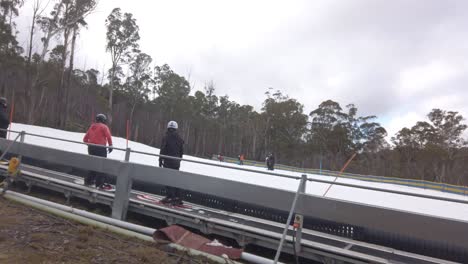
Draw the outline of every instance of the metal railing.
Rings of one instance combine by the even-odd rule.
[[[466,196],[468,192],[468,187],[464,186],[428,181],[426,180],[410,179],[394,177],[367,175],[351,173],[341,173],[337,171],[333,171],[320,169],[304,168],[299,168],[280,164],[276,164],[275,169],[293,172],[310,174],[334,177],[364,181],[388,184],[394,184],[404,186],[438,191]],[[244,165],[266,168],[265,162],[245,160]],[[238,160],[231,157],[224,157],[224,162],[234,164],[238,164]],[[213,155],[211,160],[218,160],[217,155]]]
[[[299,180],[302,178],[299,176],[294,176],[278,173],[267,172],[263,172],[255,170],[243,168],[236,168],[228,165],[216,164],[209,162],[198,161],[194,160],[176,157],[141,151],[133,150],[131,148],[125,149],[127,148],[121,148],[113,146],[105,146],[106,148],[126,152],[164,158],[177,160],[194,163],[211,166],[232,169],[249,172],[261,173],[279,177],[287,178],[292,179]],[[103,147],[103,145],[88,143],[80,141],[65,139],[37,134],[25,132],[26,131],[16,131],[12,130],[0,129],[0,130],[7,131],[14,133],[19,133],[17,134],[23,133],[26,135],[38,137],[60,141],[65,142],[72,143],[89,146]]]
[[[209,162],[200,161],[189,159],[170,156],[163,155],[141,151],[132,150],[131,148],[126,149],[112,146],[105,146],[108,148],[126,152],[125,161],[130,161],[131,152],[132,153],[164,158],[177,160],[215,167],[225,168],[239,171],[243,171],[257,173],[301,181],[301,176],[293,176],[280,173],[269,172],[237,167]],[[408,192],[375,187],[365,186],[328,180],[324,180],[308,177],[306,181],[354,188],[390,193],[415,197],[459,203],[468,204],[468,200],[457,199],[432,195],[420,194]],[[23,131],[19,131],[0,129],[0,130],[9,131],[13,133],[18,133],[20,134],[44,138],[66,142],[90,146],[104,147],[99,145],[72,140],[53,137],[30,133]]]

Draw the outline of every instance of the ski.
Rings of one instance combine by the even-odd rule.
[[[109,186],[112,188],[107,189],[103,189],[92,186],[87,186],[89,188],[98,189],[96,190],[107,192],[115,192],[116,188],[115,185],[113,185],[109,184]],[[76,184],[78,184],[86,186],[85,184],[84,183],[84,179],[75,179],[74,182]]]
[[[155,204],[164,206],[172,208],[178,208],[182,209],[191,210],[192,208],[192,206],[184,204],[180,205],[175,205],[165,204],[160,201],[162,200],[154,196],[142,194],[138,194],[140,195],[137,195],[137,198],[144,201],[150,202]]]
[[[115,192],[116,188],[115,185],[107,184],[111,187],[107,189],[99,188],[97,188],[98,190],[108,192]]]

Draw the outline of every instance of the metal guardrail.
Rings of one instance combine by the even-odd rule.
[[[300,176],[293,176],[285,174],[265,171],[261,171],[245,168],[237,167],[209,162],[188,159],[175,157],[140,151],[132,150],[131,148],[125,149],[112,146],[107,146],[107,148],[111,148],[117,150],[126,152],[125,159],[124,161],[128,162],[132,153],[178,160],[188,162],[204,165],[223,168],[256,173],[291,179],[298,180],[298,185],[301,178]],[[464,200],[444,197],[420,194],[402,191],[399,191],[382,188],[366,186],[362,186],[357,184],[352,184],[327,180],[324,180],[312,178],[307,178],[308,181],[355,188],[396,194],[437,200],[468,204],[468,200]],[[82,145],[104,147],[101,145],[92,144],[79,141],[70,140],[30,133],[23,131],[19,131],[0,129],[0,130],[9,131],[13,133],[23,134],[23,140],[26,135],[50,139],[60,141],[78,144]],[[244,165],[250,165],[249,161],[244,161]]]
[[[410,179],[382,176],[366,175],[350,173],[342,173],[335,171],[315,169],[305,168],[300,168],[279,164],[274,166],[276,169],[294,172],[327,176],[342,178],[354,179],[364,181],[382,183],[393,184],[410,187],[440,191],[448,193],[464,195],[468,195],[468,187],[443,183],[432,182],[424,180]],[[265,162],[254,161],[250,160],[244,160],[244,165],[266,168]],[[224,157],[224,162],[238,164],[238,160],[230,157]],[[211,160],[218,160],[217,155],[213,155]]]
[[[258,173],[260,171],[250,169],[242,168],[233,168],[235,167],[220,164],[216,164],[209,162],[198,161],[194,160],[181,158],[170,156],[162,155],[154,153],[145,152],[133,150],[130,148],[126,149],[113,146],[106,146],[106,148],[116,150],[132,153],[165,158],[177,160],[194,163],[211,166],[239,170],[241,171],[254,172]],[[78,144],[82,145],[91,146],[103,147],[103,145],[99,145],[90,143],[87,143],[80,141],[71,140],[53,137],[38,134],[30,133],[23,131],[16,131],[12,130],[0,129],[0,130],[4,131],[8,131],[12,133],[19,133],[17,134],[23,133],[26,135],[38,137],[60,141],[65,142]],[[280,177],[298,180],[302,178],[298,176],[293,176],[279,173],[267,172],[261,172],[259,173]]]

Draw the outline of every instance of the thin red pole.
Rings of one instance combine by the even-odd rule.
[[[354,153],[350,159],[348,160],[340,171],[339,174],[340,177],[342,173],[343,173],[346,168],[355,157],[357,153]],[[327,189],[323,195],[324,198],[326,195],[333,185],[333,184],[330,184],[330,185]],[[338,176],[336,176],[333,182],[334,183],[338,178]]]
[[[340,174],[341,175],[350,163],[355,157],[357,153],[354,153],[351,158],[347,161],[343,168],[341,169]]]
[[[10,131],[12,128],[13,115],[14,111],[14,100],[12,103],[12,106],[10,110]],[[9,130],[8,135],[8,139],[10,139],[10,133],[11,133]]]

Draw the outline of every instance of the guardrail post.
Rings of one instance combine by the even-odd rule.
[[[297,214],[295,216],[295,223],[299,221],[298,226],[296,230],[296,238],[295,245],[297,252],[301,252],[302,250],[301,241],[302,237],[302,233],[303,219],[304,219],[303,215]],[[299,192],[301,193],[305,193],[306,191],[307,175],[303,174],[301,179],[301,183]]]
[[[307,180],[307,176],[306,175],[302,175],[300,183],[297,191],[293,200],[293,201],[284,230],[281,238],[280,243],[275,256],[274,263],[278,263],[279,257],[281,253],[283,246],[284,241],[286,237],[292,218],[294,212],[296,208],[296,204],[301,190],[305,189],[305,184]]]
[[[125,161],[128,162],[129,162],[131,151],[131,149],[130,148],[126,148],[125,157]]]
[[[14,142],[16,142],[23,132],[21,132],[21,133],[17,135],[13,141],[9,142],[6,149],[2,149],[1,151],[0,160],[3,160],[6,155],[10,149]]]
[[[20,143],[24,143],[25,139],[26,133],[25,131],[21,131],[20,134]],[[22,155],[19,155],[18,158],[20,163],[19,163],[21,167]],[[20,144],[20,149],[22,145],[23,144]]]
[[[132,165],[127,162],[125,162],[122,167],[119,171],[121,172],[117,176],[116,187],[113,204],[112,205],[112,218],[120,220],[125,220],[126,218],[129,201],[132,184],[132,180],[130,174]]]

